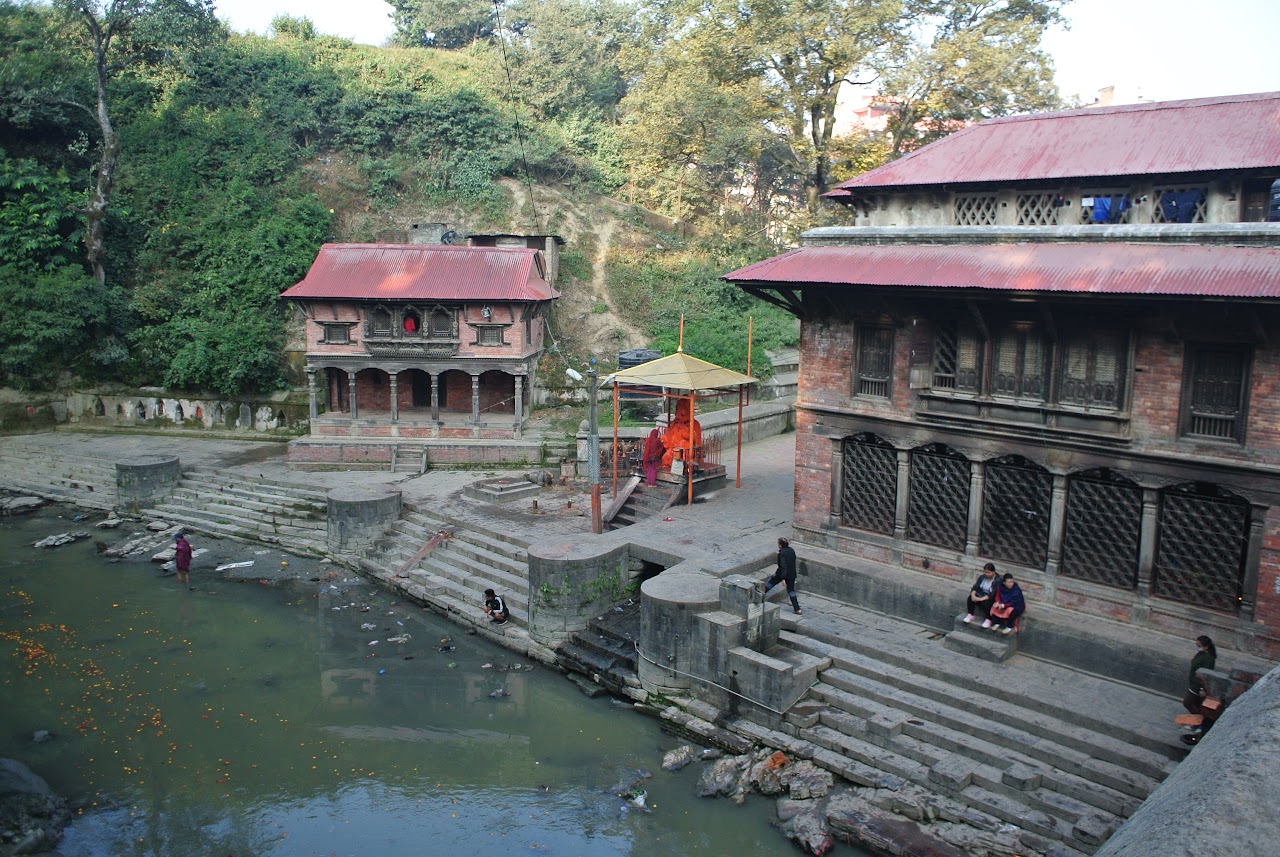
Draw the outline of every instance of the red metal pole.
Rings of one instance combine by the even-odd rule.
[[[619,386],[616,380],[613,386],[613,445],[612,456],[613,460],[612,489],[612,493],[615,500],[618,494],[618,437],[619,417],[618,413],[619,407]]]
[[[694,488],[693,478],[694,472],[693,468],[694,462],[694,425],[695,419],[694,404],[695,400],[694,391],[690,391],[689,399],[688,453],[686,464],[686,475],[688,480],[687,505],[692,505]]]
[[[741,488],[742,439],[743,411],[743,385],[739,385],[738,419],[737,430],[737,454],[735,488]]]

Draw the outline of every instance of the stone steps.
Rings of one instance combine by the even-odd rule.
[[[1094,760],[1087,771],[1076,771],[1082,775],[1103,777],[1111,786],[1142,799],[1173,769],[1169,757],[1113,737],[1105,731],[1110,726],[1100,722],[1095,729],[1066,722],[1054,715],[1011,700],[996,701],[975,683],[965,686],[903,672],[871,657],[820,644],[783,632],[783,639],[794,648],[832,658],[833,667],[824,673],[823,680],[866,699],[875,699],[900,708],[908,714],[972,734],[983,730],[991,743],[1021,752],[1029,752],[1067,771],[1080,763],[1080,756]]]
[[[33,495],[60,502],[67,502],[90,508],[111,509],[117,505],[117,478],[114,464],[103,464],[100,459],[63,453],[53,454],[50,449],[36,445],[6,442],[0,444],[0,488],[16,493]]]

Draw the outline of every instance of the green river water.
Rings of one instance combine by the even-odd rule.
[[[644,855],[778,855],[800,853],[771,826],[772,801],[756,798],[741,807],[696,796],[700,763],[673,774],[660,770],[661,754],[681,743],[617,700],[587,698],[559,673],[502,649],[329,565],[253,546],[192,540],[211,552],[196,558],[191,592],[144,559],[111,563],[97,556],[92,539],[46,551],[30,544],[53,533],[86,528],[105,541],[119,541],[70,518],[77,512],[64,508],[0,521],[0,755],[22,760],[82,809],[59,848],[64,857],[226,855]],[[305,582],[279,585],[228,581],[212,570],[220,562],[251,559],[262,569],[299,565]],[[647,792],[644,808],[629,805],[615,793],[630,788],[644,770],[653,773],[633,786]],[[33,744],[31,735],[43,728],[55,739]]]

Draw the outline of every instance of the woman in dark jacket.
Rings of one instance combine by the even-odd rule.
[[[1214,669],[1216,662],[1216,648],[1212,640],[1208,636],[1202,635],[1195,639],[1197,651],[1190,664],[1186,693],[1183,700],[1183,704],[1187,711],[1193,714],[1202,714],[1201,704],[1207,692],[1203,680],[1197,675],[1200,669]]]
[[[993,607],[991,612],[992,630],[1007,635],[1013,632],[1019,618],[1025,610],[1025,599],[1021,590],[1012,574],[1006,573],[1003,577],[1001,585],[997,591],[997,604],[1009,608],[1009,611],[999,607]],[[1001,617],[999,613],[1007,614]]]
[[[966,608],[966,615],[963,620],[966,624],[972,622],[977,614],[983,617],[983,628],[989,628],[991,624],[989,613],[990,608],[996,599],[996,591],[1001,583],[996,573],[996,569],[993,563],[988,562],[974,583],[967,599]]]

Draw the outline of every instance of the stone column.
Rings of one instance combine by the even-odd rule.
[[[1157,542],[1159,491],[1155,488],[1144,487],[1143,492],[1138,567],[1137,593],[1143,599],[1151,597],[1152,583]]]
[[[1261,556],[1266,528],[1266,507],[1255,505],[1251,507],[1248,543],[1247,547],[1239,618],[1245,621],[1253,621],[1256,604],[1256,592],[1258,584]]]
[[[968,524],[967,528],[965,552],[967,556],[975,557],[979,555],[981,522],[983,514],[985,470],[985,462],[979,461],[971,461],[971,479]]]
[[[398,403],[398,373],[389,373],[390,385],[390,413],[392,422],[398,421],[399,414]]]
[[[520,436],[523,419],[523,392],[524,376],[518,375],[514,375],[514,436],[518,439]]]
[[[438,422],[440,418],[439,389],[439,380],[440,374],[437,372],[430,375],[431,383],[431,416],[432,420]]]
[[[910,450],[897,450],[897,486],[894,531],[894,540],[904,541],[906,537],[910,481]]]
[[[1059,575],[1063,554],[1067,496],[1067,477],[1063,474],[1054,474],[1052,487],[1046,573],[1053,576]]]
[[[829,510],[829,529],[831,533],[836,532],[842,522],[843,478],[843,444],[839,442],[831,442],[831,476],[832,480]]]
[[[356,387],[356,373],[352,372],[348,374],[349,398],[349,415],[350,419],[354,420],[358,418]]]
[[[477,425],[480,420],[480,400],[479,383],[480,385],[479,374],[471,374],[472,384],[472,422]]]
[[[316,374],[314,370],[309,369],[306,371],[309,397],[309,419],[314,423],[318,417],[318,410],[316,380]]]

